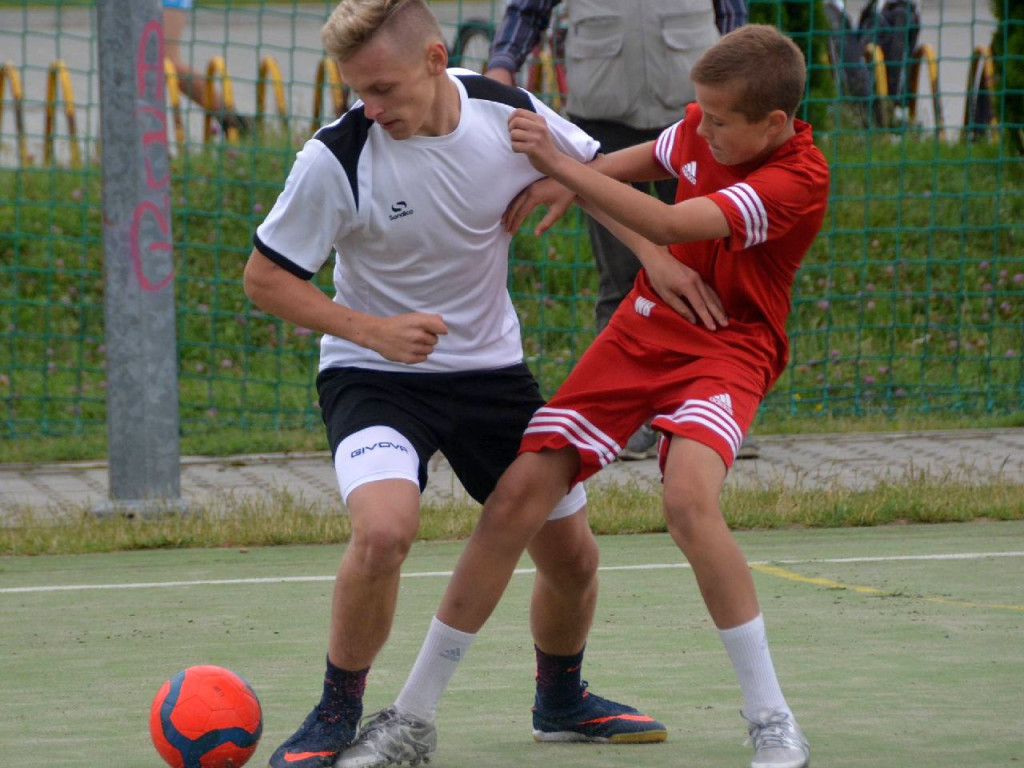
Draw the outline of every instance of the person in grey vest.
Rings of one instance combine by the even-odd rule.
[[[747,22],[747,10],[744,0],[625,0],[565,0],[568,17],[565,57],[568,96],[567,117],[600,142],[604,154],[656,139],[665,128],[677,121],[685,105],[695,99],[689,72],[696,59],[722,35]],[[486,75],[507,84],[515,85],[515,76],[549,24],[553,10],[562,0],[510,0],[493,40]],[[588,227],[599,278],[598,299],[595,310],[597,332],[603,329],[623,298],[631,291],[640,264],[634,254],[598,222],[588,216]],[[619,458],[640,459],[654,456],[655,434],[646,424],[631,438]],[[663,202],[674,202],[675,181],[664,180],[635,187],[652,189]],[[740,458],[756,457],[758,448],[746,440]]]

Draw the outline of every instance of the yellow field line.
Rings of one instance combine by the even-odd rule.
[[[794,571],[776,566],[757,564],[750,564],[751,569],[757,572],[797,582],[830,589],[840,589],[868,595],[893,595],[890,591],[868,586],[850,585],[827,578],[807,576]],[[935,597],[913,596],[898,595],[931,603],[964,607],[1020,611],[1024,611],[1024,605],[980,603],[972,601],[957,600]]]

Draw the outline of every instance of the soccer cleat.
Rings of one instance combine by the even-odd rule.
[[[332,765],[343,748],[350,744],[355,736],[358,717],[349,723],[340,716],[328,716],[323,713],[318,705],[306,718],[298,730],[273,753],[268,764],[268,768],[325,768]]]
[[[359,735],[349,747],[343,750],[335,763],[335,768],[377,768],[407,762],[412,766],[429,762],[429,755],[436,750],[437,739],[435,725],[401,713],[392,706],[373,715],[368,723],[360,728]]]
[[[749,717],[744,713],[740,713],[748,723],[748,731],[755,753],[750,768],[807,768],[810,764],[810,749],[809,744],[790,713],[782,710],[760,712],[756,717]]]
[[[535,741],[544,742],[641,743],[666,741],[667,736],[666,726],[631,707],[608,700],[589,692],[587,681],[582,682],[580,699],[570,707],[559,710],[542,710],[536,703],[533,709],[533,733]]]

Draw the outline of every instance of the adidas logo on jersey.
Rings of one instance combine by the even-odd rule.
[[[709,398],[710,402],[720,407],[730,415],[733,414],[732,404],[730,395],[726,393],[714,395]]]
[[[634,306],[635,311],[642,316],[646,317],[650,317],[652,311],[655,306],[655,302],[652,301],[643,297],[637,297]]]
[[[683,165],[681,170],[684,178],[692,184],[696,185],[697,181],[696,172],[697,174],[697,165],[696,161],[689,161]]]

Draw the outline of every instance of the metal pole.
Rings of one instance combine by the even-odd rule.
[[[100,86],[105,272],[105,332],[107,363],[107,402],[109,489],[112,507],[161,510],[180,501],[179,414],[170,200],[170,168],[168,155],[162,16],[160,0],[98,0],[97,9]]]

